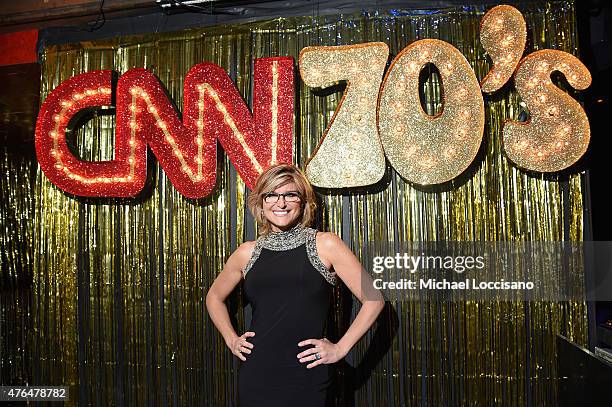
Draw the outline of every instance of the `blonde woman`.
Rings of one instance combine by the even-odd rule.
[[[224,338],[228,347],[242,362],[239,372],[239,399],[241,407],[296,407],[300,406],[323,407],[331,398],[328,389],[332,381],[331,365],[342,359],[371,326],[384,306],[384,300],[377,292],[375,298],[368,293],[367,302],[362,285],[372,284],[358,260],[337,235],[318,231],[309,227],[315,216],[316,204],[314,190],[300,169],[292,165],[280,164],[271,167],[261,174],[248,200],[248,205],[259,226],[260,235],[257,240],[243,243],[228,259],[223,269],[211,286],[206,297],[207,310],[213,322]],[[322,336],[330,305],[332,288],[338,280],[342,281],[362,303],[361,309],[347,331],[336,344]],[[234,330],[224,301],[237,285],[242,282],[246,296],[254,309],[250,329],[239,336]]]

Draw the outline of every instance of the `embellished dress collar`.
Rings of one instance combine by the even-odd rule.
[[[287,231],[271,232],[259,238],[258,241],[263,248],[276,251],[289,250],[293,249],[301,245],[306,243],[308,235],[307,230],[304,226],[299,223]]]

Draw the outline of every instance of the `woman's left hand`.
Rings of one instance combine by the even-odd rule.
[[[298,354],[297,357],[301,363],[312,362],[306,366],[310,369],[321,364],[328,364],[335,363],[343,358],[345,355],[338,345],[330,341],[326,338],[321,339],[309,339],[299,342],[298,346],[314,345],[314,347],[308,349]],[[319,359],[315,356],[319,355]]]

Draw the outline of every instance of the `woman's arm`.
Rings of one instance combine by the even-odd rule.
[[[232,253],[225,264],[223,269],[210,287],[206,296],[206,304],[207,310],[214,324],[220,332],[231,351],[242,360],[246,360],[242,352],[249,354],[254,346],[246,340],[246,337],[255,336],[255,332],[246,332],[242,335],[238,336],[231,323],[225,300],[234,289],[240,282],[242,277],[242,270],[246,265],[253,251],[254,246],[254,242],[245,242]]]
[[[365,271],[357,258],[338,236],[333,233],[327,233],[319,232],[317,236],[317,249],[320,259],[328,268],[333,267],[337,275],[362,304],[359,312],[346,332],[335,345],[326,339],[308,339],[299,343],[299,347],[310,344],[317,346],[297,354],[301,362],[315,361],[306,367],[311,368],[323,363],[334,363],[343,358],[372,325],[384,307],[385,301],[379,291],[373,289],[372,280],[369,274]],[[315,360],[314,353],[320,354],[321,359]]]

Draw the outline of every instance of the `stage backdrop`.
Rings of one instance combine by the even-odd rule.
[[[3,276],[1,336],[2,382],[73,386],[73,401],[83,405],[138,405],[153,403],[179,405],[229,406],[235,404],[237,363],[207,317],[204,300],[206,292],[232,250],[244,240],[255,238],[255,228],[245,206],[248,191],[225,156],[220,154],[217,187],[211,196],[195,202],[177,193],[155,161],[150,161],[150,184],[136,200],[91,200],[71,197],[56,189],[39,170],[32,183],[28,164],[5,156],[2,161],[3,222],[17,221],[2,228]],[[587,341],[585,302],[449,302],[433,300],[422,302],[393,301],[372,330],[339,367],[337,405],[373,406],[462,405],[556,405],[557,386],[555,334],[562,333],[582,345]],[[466,174],[441,187],[418,188],[404,181],[390,166],[382,183],[366,189],[336,192],[319,191],[323,206],[320,228],[338,233],[362,257],[363,242],[414,241],[581,241],[583,230],[584,173],[575,171],[551,176],[525,173],[510,164],[500,149],[502,121],[517,118],[522,110],[513,86],[507,86],[493,96],[485,96],[486,127],[481,152]],[[398,10],[350,15],[311,16],[74,44],[46,49],[43,55],[41,100],[63,81],[79,73],[108,68],[120,73],[139,66],[156,73],[177,105],[182,106],[183,79],[189,68],[200,61],[212,61],[227,70],[245,99],[251,101],[253,58],[290,55],[296,58],[303,47],[381,41],[389,45],[392,57],[415,39],[439,38],[459,48],[481,80],[491,67],[479,40],[479,26],[484,7],[459,7],[430,11]],[[545,47],[577,54],[574,8],[570,1],[518,6],[528,24],[528,53]],[[301,167],[312,154],[341,97],[341,91],[317,95],[297,79],[294,162]],[[103,160],[113,158],[114,116],[97,115],[76,132],[72,145],[82,159]],[[343,287],[335,291],[336,304],[329,329],[332,339],[344,331],[359,305]],[[433,114],[441,108],[439,84],[434,74],[424,84],[427,112]],[[249,316],[239,289],[229,301],[239,331]],[[33,281],[24,291],[11,289],[23,273]],[[552,270],[546,282],[552,285],[561,277]]]

